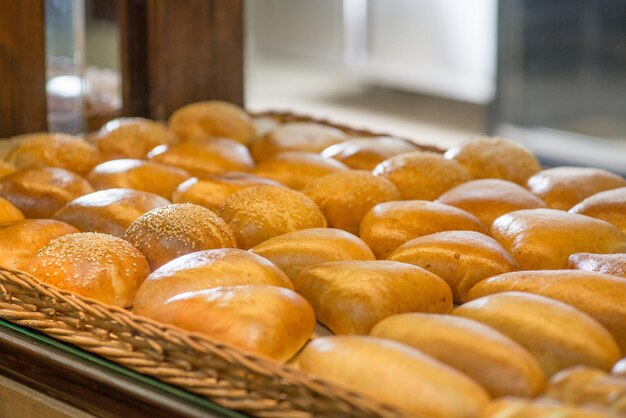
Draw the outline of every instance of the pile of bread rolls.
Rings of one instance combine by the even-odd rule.
[[[137,118],[116,119],[86,137],[44,133],[25,136],[6,156],[0,171],[0,266],[25,271],[47,283],[173,325],[301,369],[419,417],[617,417],[626,415],[626,359],[626,304],[626,179],[601,169],[565,167],[542,170],[534,155],[521,145],[505,139],[486,137],[470,139],[442,154],[422,151],[416,144],[394,137],[351,137],[339,129],[312,122],[279,123],[267,118],[255,119],[233,104],[211,101],[184,106],[163,123]]]

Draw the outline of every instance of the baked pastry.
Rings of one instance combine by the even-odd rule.
[[[626,278],[626,253],[614,254],[601,254],[577,253],[571,255],[568,259],[568,268],[572,269],[603,273]]]
[[[607,418],[606,413],[582,408],[569,404],[544,399],[534,400],[528,400],[517,398],[504,398],[492,401],[483,411],[481,418]]]
[[[377,258],[386,258],[401,245],[415,238],[440,232],[454,230],[476,231],[486,233],[485,227],[472,215],[460,209],[439,203],[427,201],[393,201],[376,205],[364,216],[361,222],[359,235],[373,251]]]
[[[0,178],[4,177],[15,172],[16,170],[14,166],[8,162],[0,160]]]
[[[246,188],[233,193],[220,209],[218,213],[232,229],[240,248],[249,249],[257,244],[275,236],[302,229],[321,227],[326,227],[326,221],[320,210],[314,202],[302,193],[282,187],[264,185]]]
[[[131,307],[137,289],[149,273],[148,263],[142,254],[129,243],[119,238],[110,235],[97,233],[74,233],[55,238],[42,248],[30,262],[28,271],[41,280],[62,289],[71,291],[102,302],[122,307]]]
[[[621,360],[616,363],[613,367],[610,373],[614,375],[626,377],[626,358],[622,358]]]
[[[390,180],[397,186],[405,200],[415,199],[426,200],[434,200],[449,189],[469,180],[470,178],[465,169],[455,161],[443,158],[440,154],[422,151],[417,151],[412,153],[400,154],[382,162],[373,169],[372,174],[384,177]]]
[[[452,290],[453,297],[456,302],[463,302],[467,300],[467,295],[472,286],[486,278],[518,269],[517,263],[511,256],[499,243],[488,236],[474,231],[446,231],[423,236],[407,242],[394,251],[387,259],[393,261],[408,263],[421,267],[435,274],[445,280]]]
[[[354,234],[358,234],[360,222],[365,214],[373,207],[379,203],[400,199],[400,193],[393,183],[385,178],[377,177],[366,171],[356,170],[330,174],[315,180],[308,184],[302,191],[308,196],[320,207],[330,227],[341,229]]]
[[[318,320],[336,334],[368,334],[373,326],[384,318],[400,313],[409,312],[448,313],[452,308],[451,290],[444,281],[435,275],[421,268],[407,264],[389,261],[350,261],[329,262],[313,265],[301,271],[293,280],[295,290],[307,299],[314,309]]]
[[[7,222],[15,221],[24,219],[24,216],[20,210],[9,201],[5,199],[0,197],[0,224]]]
[[[626,187],[606,191],[595,194],[587,198],[570,209],[570,212],[589,216],[603,220],[613,224],[626,234]]]
[[[399,154],[407,153],[417,151],[418,147],[409,141],[393,137],[377,136],[379,137],[359,137],[350,139],[331,146],[322,151],[321,156],[328,158],[333,158],[356,170],[366,170],[371,171],[381,162]]]
[[[552,209],[530,209],[511,212],[496,219],[491,226],[491,236],[499,242],[515,259],[522,269],[532,270],[551,269],[562,269],[566,267],[568,258],[571,254],[580,252],[603,253],[611,253],[626,250],[626,236],[614,226],[606,222],[593,218]]]

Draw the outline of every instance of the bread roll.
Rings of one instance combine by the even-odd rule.
[[[614,226],[606,222],[589,217],[551,209],[531,209],[512,212],[496,219],[491,226],[491,234],[507,251],[511,253],[522,269],[534,270],[547,269],[562,269],[566,267],[568,258],[571,254],[582,252],[601,253],[612,253],[626,250],[626,236]]]
[[[158,207],[164,206],[170,203],[167,199],[152,193],[145,192],[129,189],[107,189],[85,195],[71,201],[55,214],[54,218],[72,225],[84,232],[101,232],[123,238],[126,231],[135,219],[146,212]]]
[[[218,213],[232,229],[240,248],[248,249],[259,243],[278,235],[303,229],[321,227],[326,227],[326,220],[315,203],[305,195],[299,192],[285,188],[273,186],[256,186],[239,190],[231,195],[220,209]]]
[[[4,177],[15,172],[16,170],[14,166],[8,162],[0,160],[0,178]]]
[[[467,295],[472,286],[484,279],[489,277],[518,269],[517,263],[495,240],[483,234],[472,231],[446,231],[420,237],[407,242],[394,251],[387,259],[393,261],[408,263],[424,268],[442,278],[451,288],[454,300],[458,302],[463,302],[467,300]]]
[[[26,218],[50,218],[63,206],[76,198],[94,191],[92,186],[83,178],[72,172],[61,168],[45,167],[18,171],[0,179],[0,196],[10,202],[21,211]]]
[[[15,221],[24,219],[24,216],[20,210],[9,201],[5,199],[0,197],[0,224],[7,222]]]
[[[40,280],[53,285],[105,303],[122,307],[130,307],[139,286],[149,273],[149,267],[143,255],[130,244],[122,239],[105,234],[95,233],[73,233],[54,239],[41,249],[30,262],[29,271]]]
[[[573,269],[603,273],[626,278],[626,254],[601,254],[577,253],[570,256],[568,260],[568,268]]]
[[[336,334],[368,334],[373,326],[384,318],[400,313],[409,312],[448,313],[452,307],[451,291],[444,281],[435,275],[421,268],[407,264],[389,261],[334,261],[311,266],[301,271],[293,281],[296,291],[305,297],[315,310],[318,320]]]
[[[330,227],[341,229],[354,234],[358,234],[360,222],[365,214],[373,207],[379,203],[400,199],[400,193],[391,181],[381,177],[377,177],[368,172],[354,170],[345,172],[330,174],[313,181],[306,186],[302,191],[308,196],[320,207]]]
[[[444,154],[445,158],[454,160],[463,166],[473,179],[492,178],[507,180],[524,186],[529,177],[541,170],[541,166],[531,151],[519,143],[502,138],[492,137],[477,137],[468,140],[450,149]]]
[[[309,266],[331,261],[352,260],[375,260],[374,255],[364,242],[357,237],[345,231],[329,228],[311,228],[288,233],[274,237],[257,245],[249,250],[271,261],[287,274],[290,279],[294,280],[298,273]]]
[[[514,398],[506,398],[493,401],[483,411],[481,418],[607,418],[606,413],[584,409],[568,404],[556,402],[547,402],[543,400],[536,401],[531,401]]]
[[[375,206],[363,217],[360,227],[360,236],[372,250],[377,258],[386,258],[401,245],[415,238],[440,232],[454,230],[467,230],[485,233],[486,230],[479,220],[469,213],[454,207],[434,202],[424,201],[393,201],[379,204]]]
[[[612,189],[626,187],[626,180],[620,176],[602,169],[575,167],[559,167],[541,171],[528,179],[528,186],[531,192],[538,196],[551,208],[555,209],[568,210],[581,201],[599,192]]]
[[[291,282],[283,272],[269,261],[255,254],[237,249],[224,248],[191,253],[178,258],[168,263],[150,274],[139,289],[135,298],[133,311],[138,314],[149,316],[153,316],[155,311],[162,309],[164,303],[171,298],[183,293],[225,286],[250,285],[270,285],[293,289]]]
[[[177,326],[187,330],[204,334],[218,341],[223,341],[245,351],[263,355],[279,361],[286,361],[299,351],[312,335],[315,325],[315,316],[312,308],[305,299],[291,290],[275,286],[261,285],[245,285],[241,286],[228,286],[184,293],[169,299],[158,310],[151,312],[151,317],[156,320]]]
[[[626,358],[622,358],[621,360],[616,363],[613,367],[611,371],[611,374],[622,376],[626,377]]]
[[[353,138],[326,148],[321,154],[323,157],[330,158],[340,161],[349,167],[356,170],[366,170],[371,171],[381,162],[397,155],[410,152],[417,151],[418,147],[414,144],[406,140],[392,137],[377,136],[379,137],[363,137]]]
[[[389,317],[376,324],[370,333],[371,336],[393,340],[410,346],[460,371],[482,385],[492,397],[511,396],[533,397],[541,393],[546,384],[546,378],[538,363],[528,351],[507,336],[479,322],[470,319],[448,315],[409,313]]]
[[[486,226],[490,226],[494,220],[503,215],[516,210],[542,208],[547,207],[543,201],[518,184],[504,180],[494,179],[480,179],[461,184],[448,191],[439,197],[439,202],[460,208],[474,215]]]
[[[477,418],[488,400],[488,396],[480,386],[466,376],[426,355],[405,345],[372,337],[356,336],[333,336],[315,339],[304,348],[297,359],[297,366],[306,371],[313,373],[351,390],[359,391],[381,402],[388,403],[417,417],[451,418]]]
[[[570,212],[589,216],[606,221],[614,225],[626,234],[626,187],[606,191],[595,194],[587,198],[570,209]]]

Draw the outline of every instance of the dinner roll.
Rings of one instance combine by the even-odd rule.
[[[158,310],[151,312],[151,317],[158,321],[174,325],[187,330],[202,333],[216,340],[225,342],[245,351],[263,355],[279,361],[286,361],[299,351],[312,335],[315,325],[315,316],[312,308],[306,300],[292,290],[275,286],[261,285],[244,285],[242,286],[227,286],[198,291],[183,293],[167,300]]]
[[[263,185],[245,188],[232,194],[220,209],[218,213],[232,229],[240,248],[249,249],[257,244],[275,236],[302,229],[321,227],[326,227],[326,220],[315,203],[305,195],[296,191],[281,187]]]
[[[271,261],[287,274],[292,281],[300,271],[309,266],[331,261],[352,260],[374,260],[375,258],[368,246],[359,238],[345,231],[329,228],[311,228],[288,233],[274,237],[257,245],[249,250]]]
[[[167,199],[152,193],[145,192],[129,189],[107,189],[85,195],[71,201],[55,214],[54,218],[72,225],[84,232],[101,232],[123,238],[126,230],[137,217],[150,210],[170,203]]]
[[[45,167],[18,171],[0,179],[0,196],[10,202],[21,211],[26,218],[50,218],[64,205],[76,198],[94,191],[93,187],[83,178],[77,174],[61,168]]]
[[[460,371],[482,385],[492,397],[511,396],[534,397],[541,393],[546,384],[546,378],[540,366],[531,354],[523,347],[508,337],[492,328],[474,320],[450,315],[407,313],[389,317],[376,324],[370,333],[371,336],[393,340],[410,346]]]
[[[479,385],[464,375],[432,358],[403,344],[371,337],[359,336],[329,336],[315,339],[306,346],[297,358],[298,367],[349,389],[361,392],[381,402],[388,403],[417,417],[451,418],[477,418],[488,400],[488,396]]]
[[[542,399],[536,400],[528,400],[517,398],[503,398],[491,402],[483,411],[481,418],[608,418],[604,412],[590,410],[581,408],[565,403]]]
[[[530,209],[512,212],[497,218],[491,226],[491,234],[515,259],[522,269],[561,269],[566,267],[568,258],[571,254],[580,252],[603,253],[611,253],[626,250],[626,236],[614,226],[606,222],[589,217],[552,209]]]
[[[524,186],[529,177],[541,170],[541,166],[531,151],[519,143],[502,138],[492,137],[477,137],[468,140],[450,149],[444,154],[445,158],[454,160],[464,167],[472,179],[493,178],[507,180]]]
[[[301,271],[293,281],[295,290],[307,299],[314,309],[318,320],[336,334],[368,334],[373,326],[386,317],[405,312],[449,313],[452,307],[451,291],[445,282],[434,274],[413,265],[389,261],[350,261],[329,262],[313,265]]]
[[[4,177],[15,172],[16,170],[14,166],[8,162],[0,160],[0,178]]]
[[[602,169],[575,167],[558,167],[541,171],[528,179],[528,188],[551,208],[555,209],[568,210],[581,201],[599,192],[607,190],[626,187],[626,180],[620,176]]]
[[[571,255],[568,260],[568,268],[572,269],[596,272],[618,276],[626,278],[626,253],[614,254],[601,254],[577,253]]]
[[[399,138],[379,136],[380,137],[363,137],[353,138],[326,148],[321,154],[323,157],[330,158],[340,161],[349,167],[356,170],[366,170],[371,171],[381,162],[399,154],[407,153],[419,150],[417,145],[405,140]]]
[[[454,300],[458,302],[463,302],[467,300],[467,295],[472,286],[485,278],[515,270],[519,267],[514,259],[501,247],[499,243],[488,236],[474,231],[445,231],[439,233],[423,236],[407,242],[394,251],[387,259],[393,261],[408,263],[421,267],[441,277],[451,288]]]
[[[523,187],[513,182],[497,179],[480,179],[461,184],[448,191],[439,197],[439,202],[460,208],[474,215],[486,226],[490,226],[494,220],[502,215],[516,210],[542,208],[547,207],[543,201]]]
[[[429,201],[395,201],[377,204],[363,217],[360,227],[360,236],[372,250],[377,258],[386,258],[402,244],[415,238],[440,232],[452,230],[467,230],[485,233],[485,229],[478,219],[472,215],[460,209],[451,206]]]
[[[350,171],[330,174],[310,182],[302,191],[314,201],[321,209],[330,227],[341,229],[354,234],[358,234],[360,222],[365,214],[373,207],[379,203],[400,199],[400,193],[392,182],[384,178],[377,177],[366,171],[354,170]]]
[[[291,282],[283,272],[269,261],[255,254],[237,249],[225,248],[191,253],[178,258],[166,264],[149,275],[137,292],[134,303],[133,311],[138,314],[150,316],[162,308],[164,303],[173,297],[183,293],[225,286],[250,285],[270,285],[293,289]]]
[[[5,199],[0,197],[0,224],[13,221],[20,220],[24,219],[24,216],[20,210],[9,201]]]
[[[105,234],[88,232],[68,234],[54,239],[41,249],[30,262],[29,271],[40,280],[53,285],[105,303],[123,307],[131,306],[137,289],[149,273],[149,267],[144,256],[129,243],[119,238]]]
[[[587,198],[570,209],[570,212],[589,216],[603,220],[613,224],[626,234],[626,187],[606,191],[595,194]]]
[[[411,153],[401,154],[384,161],[377,165],[372,172],[375,175],[384,177],[390,180],[397,186],[405,200],[414,199],[433,200],[451,188],[470,179],[464,168],[454,161],[443,158],[440,154],[422,151],[417,151]]]

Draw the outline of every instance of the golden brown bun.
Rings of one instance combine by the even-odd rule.
[[[378,176],[384,177],[392,181],[398,188],[405,200],[415,199],[426,200],[433,200],[448,190],[470,179],[464,168],[454,161],[445,159],[439,154],[431,152],[418,151],[410,153],[401,154],[384,161],[375,167],[372,173]]]
[[[171,145],[160,145],[147,154],[147,158],[152,161],[184,169],[195,176],[224,173],[231,171],[249,171],[254,167],[254,163],[247,148],[243,145],[231,139],[223,138],[213,138],[208,140],[187,142]]]
[[[486,233],[486,230],[479,220],[467,212],[451,206],[429,201],[394,201],[379,204],[374,207],[363,217],[360,227],[360,236],[372,250],[377,258],[386,258],[401,245],[415,238],[440,232],[454,230],[468,230]]]
[[[228,286],[184,293],[169,299],[158,310],[151,312],[151,317],[156,320],[174,325],[189,331],[202,333],[218,341],[223,341],[245,351],[263,355],[279,361],[286,361],[301,349],[311,336],[315,326],[315,316],[312,308],[305,299],[291,290],[275,286],[263,285],[245,285],[241,286]]]
[[[152,271],[174,259],[188,253],[217,248],[233,248],[237,246],[234,234],[227,224],[213,212],[203,207],[188,203],[182,204],[172,204],[158,207],[147,212],[135,219],[125,232],[124,238],[132,244],[144,254]]]
[[[4,177],[15,172],[16,171],[15,167],[11,164],[5,161],[0,160],[0,178]]]
[[[275,236],[298,230],[326,226],[326,221],[320,210],[314,202],[302,193],[282,187],[270,186],[253,186],[238,191],[230,195],[218,213],[232,229],[235,235],[239,248],[248,249]]]
[[[626,280],[618,277],[598,273],[573,270],[546,270],[542,271],[524,271],[507,273],[484,280],[473,287],[469,294],[470,300],[491,294],[510,291],[516,291],[532,293],[555,299],[568,304],[588,314],[602,324],[613,336],[624,353],[626,353],[626,308]]]
[[[26,219],[0,224],[0,265],[5,268],[21,270],[26,270],[32,258],[36,255],[38,250],[42,248],[46,245],[53,239],[69,234],[79,232],[76,228],[68,224],[54,220],[34,219]]]
[[[626,358],[622,358],[621,360],[616,363],[613,367],[611,371],[611,374],[626,377]]]
[[[495,220],[491,227],[491,236],[499,242],[516,260],[522,269],[532,270],[549,269],[562,269],[566,267],[568,258],[571,254],[580,252],[603,253],[611,253],[626,250],[626,236],[614,226],[606,222],[589,217],[552,209],[530,209],[512,212],[502,216]]]
[[[528,179],[528,188],[551,208],[555,209],[568,210],[581,201],[599,192],[612,189],[626,187],[626,180],[620,176],[602,169],[575,167],[559,167],[541,171]]]
[[[126,231],[135,219],[146,212],[158,207],[171,203],[167,199],[152,193],[145,192],[129,189],[107,189],[84,195],[70,202],[55,214],[54,218],[72,225],[84,232],[101,232],[123,238]]]
[[[169,127],[184,141],[209,137],[223,137],[232,139],[243,144],[249,144],[255,137],[255,129],[249,116],[244,110],[233,104],[220,101],[203,101],[184,106],[173,113],[169,120]]]
[[[502,138],[492,137],[477,137],[465,141],[459,145],[450,149],[444,154],[444,158],[455,160],[464,167],[472,179],[493,178],[507,180],[524,186],[529,177],[541,170],[541,166],[531,151],[519,143]]]
[[[546,401],[542,399],[538,401],[534,400],[532,401],[515,398],[505,398],[492,401],[484,410],[480,418],[609,418],[604,412],[583,409],[572,405],[551,401]]]
[[[271,185],[281,187],[281,184],[272,180],[240,172],[230,172],[222,174],[208,175],[200,177],[194,177],[180,184],[172,195],[173,202],[178,203],[193,203],[207,208],[216,212],[222,206],[230,195],[237,191],[248,187],[260,185]]]
[[[131,307],[137,289],[149,273],[148,263],[142,254],[129,243],[110,234],[90,233],[73,233],[54,239],[41,249],[30,262],[29,271],[40,280],[53,285],[105,303],[123,307]]]
[[[392,182],[384,178],[374,176],[370,172],[357,170],[331,174],[312,181],[301,191],[308,196],[320,207],[330,227],[341,229],[354,234],[358,234],[360,222],[365,214],[373,207],[379,203],[400,199],[400,193]]]
[[[568,268],[572,269],[596,272],[618,276],[626,278],[626,254],[601,254],[577,253],[570,256],[568,260]]]
[[[161,123],[143,118],[119,118],[110,121],[102,127],[94,138],[94,142],[101,154],[106,160],[127,158],[138,159],[144,158],[149,151],[160,145],[167,145],[177,143],[178,139],[174,133]]]
[[[70,171],[61,168],[46,167],[18,171],[0,179],[0,196],[10,202],[21,211],[26,218],[49,218],[67,203],[79,197],[94,191],[93,187],[85,179]]]
[[[570,209],[570,212],[589,216],[603,220],[613,224],[626,234],[626,187],[606,191],[595,194],[587,198]]]
[[[252,173],[258,176],[268,178],[276,181],[288,187],[296,190],[300,190],[308,183],[320,177],[337,172],[344,172],[350,170],[347,166],[340,162],[330,158],[326,158],[314,153],[295,151],[288,151],[277,154],[273,157],[263,161],[258,164]]]
[[[620,358],[620,349],[610,333],[592,317],[569,305],[543,296],[519,292],[503,292],[479,298],[466,303],[455,309],[453,314],[482,322],[498,330],[528,349],[537,360],[546,374],[550,376],[561,370],[574,365],[586,365],[607,370]]]
[[[439,202],[460,208],[474,215],[486,226],[490,226],[494,220],[503,215],[516,210],[542,208],[547,207],[543,201],[523,187],[515,183],[497,179],[481,179],[467,182],[453,188],[439,197]]]
[[[297,358],[297,367],[355,391],[361,392],[381,402],[388,403],[417,417],[450,418],[475,418],[488,401],[488,395],[479,385],[464,375],[428,356],[405,345],[372,337],[358,336],[330,336],[316,339],[309,343]]]
[[[328,262],[314,265],[303,270],[293,280],[296,291],[305,297],[314,308],[319,321],[336,334],[368,334],[373,326],[384,318],[400,313],[409,312],[448,313],[452,308],[451,290],[444,281],[435,275],[421,268],[408,264],[389,261],[350,261]]]
[[[150,274],[139,289],[136,295],[133,310],[137,314],[152,316],[154,312],[160,309],[167,300],[182,293],[208,289],[223,286],[250,285],[270,285],[293,289],[291,282],[283,272],[269,261],[255,254],[237,249],[224,248],[191,253],[178,258],[168,263]]]
[[[13,221],[22,220],[24,219],[24,216],[20,210],[9,201],[5,199],[0,197],[0,224]]]
[[[250,251],[268,259],[284,271],[292,281],[300,271],[310,266],[330,261],[353,260],[374,260],[375,258],[368,246],[359,238],[345,231],[329,228],[311,228],[288,233],[274,237],[255,246]]]
[[[338,129],[317,123],[309,122],[293,122],[280,125],[268,132],[252,144],[252,154],[256,162],[268,159],[279,153],[286,151],[299,151],[319,153],[331,145],[345,141],[347,137],[343,132]]]
[[[167,199],[171,199],[172,194],[176,189],[180,183],[190,178],[190,174],[184,170],[159,163],[136,159],[121,159],[119,160],[112,160],[101,164],[95,167],[87,177],[91,184],[98,190],[117,188],[122,188],[138,190],[157,194]]]
[[[371,171],[381,162],[399,154],[407,153],[417,151],[418,147],[409,141],[398,138],[390,137],[357,137],[331,146],[325,149],[321,154],[323,157],[330,158],[340,161],[352,169]]]
[[[389,317],[376,324],[370,334],[371,336],[393,340],[410,346],[460,371],[482,385],[492,397],[511,396],[533,397],[541,393],[546,384],[546,378],[538,363],[526,349],[508,337],[492,328],[474,320],[450,315],[408,313]]]
[[[446,231],[420,237],[407,242],[394,251],[387,259],[393,261],[408,263],[421,267],[441,277],[450,286],[455,301],[462,302],[467,300],[467,295],[472,286],[484,279],[489,277],[518,269],[517,263],[497,242],[488,236],[474,231]]]

